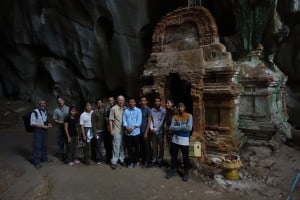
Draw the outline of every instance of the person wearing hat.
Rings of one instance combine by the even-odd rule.
[[[77,153],[78,135],[77,128],[79,119],[78,118],[77,113],[77,109],[75,106],[71,106],[69,109],[69,114],[64,120],[64,129],[66,136],[66,162],[69,166],[73,166],[75,164],[79,164],[80,162],[77,158]]]
[[[188,178],[189,170],[189,156],[188,158],[189,150],[189,141],[190,133],[192,130],[192,124],[193,122],[192,115],[186,112],[185,111],[185,107],[184,103],[178,103],[178,114],[174,115],[169,129],[173,132],[173,135],[171,145],[171,166],[167,173],[166,178],[168,179],[172,177],[175,173],[177,169],[178,163],[178,154],[180,149],[183,157],[184,166],[184,170],[183,181],[188,181],[189,177]]]

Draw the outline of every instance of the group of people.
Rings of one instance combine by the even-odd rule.
[[[98,164],[105,160],[110,164],[113,170],[117,169],[118,164],[132,168],[139,166],[144,167],[151,167],[155,165],[162,166],[164,155],[164,140],[166,139],[169,152],[171,156],[171,164],[167,172],[166,177],[168,179],[174,175],[178,167],[178,154],[181,149],[184,167],[183,181],[187,181],[189,172],[189,139],[192,128],[192,115],[186,112],[184,103],[180,102],[175,109],[172,100],[167,100],[165,109],[162,105],[161,98],[157,97],[154,100],[154,107],[150,109],[146,96],[140,97],[139,102],[140,106],[138,108],[136,98],[129,98],[126,104],[124,96],[119,95],[116,104],[114,97],[108,97],[108,106],[105,106],[101,98],[96,101],[96,108],[92,111],[92,102],[86,102],[83,112],[79,115],[77,107],[73,106],[68,107],[65,103],[64,99],[60,97],[57,98],[58,107],[53,111],[53,120],[57,127],[57,135],[58,151],[57,156],[65,161],[67,165],[72,166],[80,163],[77,157],[78,142],[82,140],[83,158],[83,163],[90,166],[92,158]],[[47,162],[51,161],[47,154],[48,134],[47,129],[53,127],[47,118],[46,101],[42,100],[38,102],[38,107],[31,115],[30,123],[33,128],[33,156],[32,163],[37,168],[42,168],[41,162]],[[106,158],[103,157],[102,144],[104,145]]]

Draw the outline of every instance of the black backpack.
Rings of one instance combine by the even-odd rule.
[[[31,115],[33,113],[35,113],[37,119],[38,115],[38,114],[35,110],[33,111],[32,111],[28,113],[22,117],[23,119],[24,124],[25,128],[25,129],[27,132],[31,132],[33,131],[33,127],[30,125]]]

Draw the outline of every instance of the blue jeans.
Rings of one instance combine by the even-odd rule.
[[[33,158],[32,163],[35,165],[40,164],[41,161],[47,161],[48,159],[48,155],[47,151],[48,145],[48,132],[46,129],[38,128],[34,128],[33,133]]]

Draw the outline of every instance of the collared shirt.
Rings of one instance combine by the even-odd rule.
[[[92,122],[92,126],[93,130],[94,133],[104,131],[106,130],[106,120],[104,115],[105,115],[103,107],[102,109],[96,109],[92,114],[91,118]]]
[[[66,116],[68,116],[69,112],[69,107],[65,105],[63,107],[59,107],[54,110],[53,113],[53,119],[63,123]]]
[[[45,110],[39,109],[35,109],[34,112],[31,113],[30,124],[31,125],[44,125],[44,122],[48,121],[47,120],[47,114]]]
[[[151,129],[154,129],[156,134],[163,134],[163,125],[165,118],[166,110],[162,107],[158,108],[160,109],[153,108],[151,109],[152,121],[151,125],[150,126]]]
[[[143,134],[146,130],[148,122],[148,118],[151,117],[151,109],[148,107],[143,107],[142,109],[141,107],[142,117],[142,122],[140,128],[140,130]]]
[[[123,119],[123,113],[125,109],[125,107],[121,107],[118,105],[116,105],[112,107],[110,112],[109,119],[110,120],[113,122],[113,130],[111,130],[115,133],[123,133],[122,121]]]
[[[126,131],[126,134],[129,136],[135,136],[140,134],[140,128],[139,128],[141,124],[142,118],[142,113],[140,109],[136,107],[132,108],[129,108],[125,109],[123,116],[123,125],[124,127],[133,128],[135,126],[134,130],[130,133]]]
[[[93,112],[94,111],[89,111],[91,112],[83,112],[80,116],[80,125],[82,125],[86,128],[91,128],[92,126],[91,120],[91,116]]]

